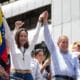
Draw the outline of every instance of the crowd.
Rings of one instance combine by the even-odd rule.
[[[24,24],[24,22],[20,21],[16,21],[15,23],[15,27],[13,31],[11,32],[7,23],[3,16],[3,18],[4,28],[5,26],[6,40],[8,49],[9,61],[7,66],[5,67],[8,67],[6,71],[6,68],[1,65],[0,68],[0,80],[80,80],[80,64],[79,66],[80,60],[80,42],[75,42],[73,43],[71,48],[69,52],[68,48],[69,50],[69,40],[67,36],[65,35],[61,35],[58,39],[57,44],[55,44],[49,31],[48,26],[48,13],[49,12],[45,11],[40,14],[37,24],[35,34],[31,43],[32,44],[29,44],[28,33],[27,29],[22,27]],[[41,26],[45,27],[44,28],[44,41],[49,52],[50,56],[46,58],[46,51],[42,48],[39,47],[35,48],[36,43],[38,39]]]

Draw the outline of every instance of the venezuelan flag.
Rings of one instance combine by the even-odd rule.
[[[3,24],[2,16],[2,12],[0,8],[0,59],[1,57],[3,61],[6,62],[8,58],[7,55],[6,40],[5,37],[5,30]]]

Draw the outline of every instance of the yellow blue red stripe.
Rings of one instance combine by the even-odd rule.
[[[0,56],[5,62],[7,59],[7,53],[6,42],[5,35],[5,31],[2,18],[2,12],[0,8]]]

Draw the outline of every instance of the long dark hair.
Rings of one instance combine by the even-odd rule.
[[[23,28],[22,28],[18,29],[18,30],[15,35],[15,41],[17,45],[18,49],[19,48],[21,47],[19,41],[20,33],[23,31],[25,31],[28,36],[28,34],[27,29]],[[24,44],[24,48],[28,48],[29,46],[29,42],[28,41]]]

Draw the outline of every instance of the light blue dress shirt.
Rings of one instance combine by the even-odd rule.
[[[52,59],[53,65],[54,75],[64,75],[74,77],[77,79],[75,80],[80,80],[80,72],[79,65],[77,57],[73,56],[75,55],[70,54],[70,52],[68,52],[65,54],[60,52],[59,49],[60,48],[57,48],[52,40],[48,27],[48,24],[44,24],[44,34],[45,42],[50,52]]]

